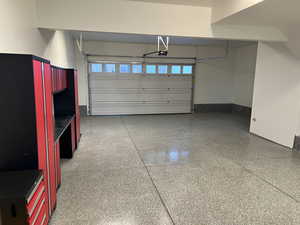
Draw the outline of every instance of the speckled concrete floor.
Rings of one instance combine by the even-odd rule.
[[[62,162],[63,182],[59,191],[57,208],[50,225],[239,225],[300,225],[300,155],[285,148],[247,133],[248,123],[244,118],[229,114],[216,114],[134,116],[112,117],[87,117],[82,120],[82,137],[79,149],[73,159]]]

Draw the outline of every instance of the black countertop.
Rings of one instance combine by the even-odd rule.
[[[3,172],[0,172],[0,203],[9,200],[27,200],[34,189],[36,185],[41,178],[42,176],[42,172],[38,170],[27,170],[23,171]]]
[[[57,141],[61,136],[70,124],[72,121],[75,115],[66,115],[64,116],[59,116],[55,117],[55,141]]]

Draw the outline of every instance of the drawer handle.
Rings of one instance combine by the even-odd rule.
[[[39,201],[43,193],[44,193],[45,187],[42,188],[42,189],[35,200],[34,204],[30,212],[29,211],[29,216],[31,216],[35,209],[37,204],[38,204]]]

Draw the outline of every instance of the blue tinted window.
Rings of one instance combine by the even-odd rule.
[[[98,64],[92,63],[91,66],[91,72],[102,72],[102,64]]]
[[[142,65],[140,64],[133,64],[132,67],[132,73],[142,73]]]
[[[181,72],[181,66],[177,65],[173,65],[172,68],[171,72],[172,70],[172,74],[180,74]]]
[[[183,67],[182,71],[183,69],[182,73],[185,74],[192,74],[192,66],[183,66]]]
[[[168,65],[159,65],[158,68],[158,73],[161,74],[167,74],[168,72]]]
[[[120,73],[130,73],[130,65],[128,64],[120,64]]]
[[[146,73],[153,74],[157,73],[156,72],[156,65],[146,65]]]
[[[116,72],[116,68],[115,64],[105,64],[105,68],[104,66],[105,72],[114,72],[112,73]]]

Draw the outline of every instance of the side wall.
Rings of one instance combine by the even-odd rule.
[[[71,68],[75,66],[73,42],[71,37],[68,32],[44,30],[37,29],[36,2],[35,0],[1,0],[0,5],[1,10],[0,19],[0,26],[2,34],[0,37],[0,53],[9,53],[32,54],[51,60],[54,65],[64,67]]]
[[[217,104],[220,106],[211,106],[213,110],[217,111],[222,109],[226,111],[230,110],[230,106],[223,106],[219,104],[233,104],[237,105],[239,111],[250,112],[250,108],[252,107],[253,87],[254,83],[257,49],[257,43],[249,45],[230,48],[229,55],[225,59],[210,60],[198,63],[197,62],[195,90],[195,104]]]
[[[233,62],[234,60],[233,67],[233,93],[234,91],[233,100],[234,104],[251,108],[252,106],[253,90],[255,74],[256,63],[257,51],[257,44],[246,46],[234,49]]]
[[[233,55],[231,51],[227,58],[223,59],[209,60],[197,63],[196,67],[195,82],[194,100],[194,104],[198,105],[215,104],[232,104],[234,92],[233,91]]]
[[[256,134],[280,144],[291,148],[293,147],[294,137],[297,133],[299,118],[300,80],[300,60],[296,57],[291,52],[284,44],[260,42],[258,46],[258,50],[254,88],[253,107],[251,128],[250,131]]]

